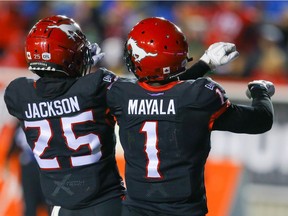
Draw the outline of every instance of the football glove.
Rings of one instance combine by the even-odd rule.
[[[236,49],[236,48],[235,44],[231,43],[223,42],[218,42],[209,46],[209,48],[205,51],[204,55],[199,59],[205,62],[205,63],[209,65],[209,66],[212,70],[219,66],[224,65],[232,61],[238,57],[239,55],[239,53]]]
[[[248,89],[246,91],[246,95],[250,100],[253,95],[251,93],[254,91],[252,90],[261,89],[266,89],[268,93],[268,94],[271,98],[273,96],[275,92],[275,88],[273,83],[269,81],[261,80],[255,80],[253,81],[248,83]]]
[[[92,67],[94,66],[104,57],[105,53],[101,52],[101,49],[97,43],[92,43],[92,45],[91,43],[89,47],[91,54],[91,62],[90,62]]]

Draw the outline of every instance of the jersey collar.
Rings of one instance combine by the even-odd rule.
[[[147,90],[156,92],[161,91],[165,91],[170,89],[176,85],[183,82],[184,81],[175,81],[159,86],[153,86],[148,84],[144,82],[138,82],[138,85],[143,88]]]

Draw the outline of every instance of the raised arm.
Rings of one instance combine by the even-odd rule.
[[[273,120],[274,112],[272,103],[270,98],[274,95],[275,89],[273,83],[266,81],[262,80],[259,80],[248,83],[247,96],[252,98],[252,102],[251,106],[248,106],[232,104],[220,117],[215,120],[212,130],[228,131],[237,133],[241,133],[256,134],[263,133],[270,130],[273,124]]]
[[[180,75],[179,76],[179,80],[183,80],[196,79],[200,77],[202,77],[208,72],[218,67],[229,63],[236,59],[239,55],[239,53],[236,49],[236,48],[235,44],[231,43],[222,42],[218,42],[209,46],[209,47],[205,52],[198,62],[196,63],[186,70],[186,72]]]

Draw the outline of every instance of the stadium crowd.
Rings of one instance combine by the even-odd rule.
[[[106,54],[102,65],[124,76],[128,73],[123,62],[123,53],[124,41],[129,30],[134,25],[140,20],[146,17],[157,16],[162,16],[177,24],[187,36],[191,52],[196,62],[211,43],[219,41],[225,41],[235,43],[240,53],[240,57],[230,64],[218,69],[222,72],[215,71],[211,76],[219,75],[223,78],[236,79],[264,79],[279,83],[287,84],[288,78],[288,2],[284,1],[179,1],[69,1],[0,1],[0,25],[1,29],[0,40],[0,67],[21,67],[26,68],[24,49],[25,36],[33,24],[41,18],[55,14],[60,14],[75,18],[80,25],[90,41],[98,43]]]

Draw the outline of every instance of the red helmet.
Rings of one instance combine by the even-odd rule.
[[[25,49],[27,62],[30,70],[40,76],[44,74],[54,74],[51,72],[59,72],[68,76],[77,77],[84,75],[90,70],[90,62],[91,56],[89,48],[89,43],[78,24],[72,19],[65,16],[58,15],[45,18],[35,24],[30,31],[26,39]]]
[[[129,71],[135,74],[139,81],[161,81],[173,77],[186,70],[185,66],[188,61],[188,45],[185,37],[180,28],[171,22],[163,18],[154,17],[142,20],[133,27],[128,36],[128,39],[125,45],[124,57],[126,62],[126,65]]]

